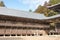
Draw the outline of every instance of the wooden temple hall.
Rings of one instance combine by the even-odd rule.
[[[4,7],[0,7],[0,36],[37,36],[50,35],[56,35],[60,34],[60,14],[53,16],[49,17],[45,17],[43,14],[39,14],[30,12],[20,11],[22,10],[18,11],[20,10],[9,9]],[[49,25],[51,24],[55,25],[53,26]],[[54,8],[55,8],[55,6],[51,6]],[[48,7],[51,9],[53,8]],[[53,22],[54,20],[54,24]],[[58,9],[58,8],[57,7],[57,9]]]

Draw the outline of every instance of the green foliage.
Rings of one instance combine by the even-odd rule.
[[[0,7],[5,7],[4,2],[2,0],[0,3]]]
[[[50,0],[49,3],[45,2],[44,6],[39,5],[38,7],[34,12],[38,13],[42,13],[46,16],[48,17],[51,16],[58,14],[58,12],[54,12],[54,11],[47,8],[46,6],[50,5],[50,6],[55,4],[60,3],[60,0]]]
[[[47,11],[47,8],[44,6],[39,5],[37,9],[34,11],[37,13],[43,13]]]
[[[32,12],[31,8],[29,11],[30,12]]]
[[[48,17],[51,16],[58,14],[58,12],[54,12],[54,11],[49,9],[44,6],[40,6],[34,11],[37,13],[43,13],[44,15]]]
[[[50,11],[48,14],[48,16],[52,16],[58,14],[58,12],[53,12],[55,11],[51,10]]]
[[[56,4],[60,3],[60,0],[50,0],[49,3],[50,6]]]

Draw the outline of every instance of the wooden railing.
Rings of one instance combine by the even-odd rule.
[[[9,26],[13,27],[11,26],[22,27],[33,27],[44,28],[49,28],[49,25],[39,24],[35,24],[31,23],[33,24],[29,23],[25,23],[27,24],[22,23],[18,22],[20,23],[16,23],[6,22],[0,22],[0,26]]]

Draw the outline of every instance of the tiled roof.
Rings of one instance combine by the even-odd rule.
[[[42,14],[41,14],[30,12],[23,11],[19,10],[11,9],[3,7],[0,7],[0,15],[5,15],[18,17],[22,17],[26,18],[37,19],[41,20],[50,19],[58,17],[60,17],[60,14],[54,16],[48,17],[47,17]]]
[[[50,6],[47,6],[47,8],[50,8],[60,5],[60,3]]]

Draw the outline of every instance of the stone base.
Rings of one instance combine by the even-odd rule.
[[[11,36],[7,37],[0,37],[0,40],[60,40],[60,35],[48,35],[50,36],[46,35],[48,36],[13,36],[9,37]]]

